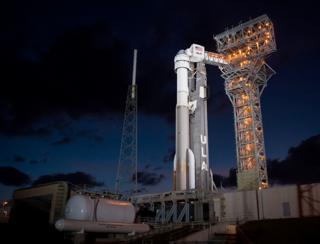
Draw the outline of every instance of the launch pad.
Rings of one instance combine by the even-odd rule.
[[[217,44],[217,53],[206,51],[204,46],[193,44],[187,49],[179,51],[174,59],[174,69],[177,75],[176,131],[176,151],[173,164],[173,191],[164,193],[133,196],[131,200],[138,206],[146,206],[155,213],[155,222],[161,223],[204,222],[214,223],[220,220],[225,215],[224,208],[224,195],[218,191],[213,180],[213,174],[209,166],[208,125],[207,105],[208,91],[206,65],[218,66],[225,81],[225,90],[233,106],[237,159],[237,180],[238,190],[255,192],[268,187],[268,182],[264,141],[260,101],[260,97],[268,81],[275,72],[266,63],[264,59],[276,49],[273,25],[268,16],[264,15],[241,24],[214,37]]]

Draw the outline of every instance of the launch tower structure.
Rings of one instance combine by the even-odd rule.
[[[273,25],[267,15],[263,15],[213,37],[217,44],[217,53],[205,51],[204,47],[193,43],[189,49],[179,51],[175,58],[175,70],[177,74],[176,134],[176,150],[173,174],[174,190],[187,190],[192,189],[209,191],[213,189],[212,174],[209,170],[208,149],[207,110],[207,86],[205,64],[218,66],[225,81],[225,89],[234,109],[237,161],[237,181],[239,190],[259,189],[268,187],[268,181],[264,139],[260,101],[260,97],[268,81],[275,72],[265,61],[266,57],[276,50],[276,46]]]
[[[276,50],[276,46],[272,21],[265,15],[256,18],[224,32],[214,37],[217,43],[217,52],[209,52],[201,45],[193,44],[188,48],[177,53],[174,59],[174,68],[177,79],[176,124],[176,137],[175,154],[173,162],[173,191],[153,194],[137,195],[132,197],[134,203],[143,206],[148,206],[157,213],[155,218],[156,222],[167,223],[171,222],[176,223],[195,221],[199,222],[212,221],[225,217],[224,198],[214,185],[212,172],[209,166],[208,128],[207,107],[208,91],[206,65],[218,66],[222,72],[222,76],[225,80],[225,90],[231,101],[234,109],[235,127],[238,170],[237,174],[238,190],[255,190],[268,187],[268,183],[260,101],[260,97],[270,77],[275,73],[264,61],[267,56]]]
[[[233,106],[234,114],[234,121],[236,140],[237,164],[237,182],[239,190],[246,190],[268,188],[268,181],[264,138],[261,109],[260,97],[268,81],[275,72],[265,61],[266,57],[276,50],[276,45],[273,24],[266,15],[263,15],[213,37],[216,40],[218,53],[224,55],[229,64],[219,66],[222,76],[225,80],[225,90]]]
[[[137,183],[138,179],[137,170],[137,109],[137,92],[136,75],[137,55],[137,51],[138,50],[134,49],[133,65],[132,80],[132,84],[128,86],[128,91],[127,95],[125,112],[123,125],[119,159],[118,166],[117,174],[115,186],[115,192],[121,194],[125,197],[128,197],[137,192]]]

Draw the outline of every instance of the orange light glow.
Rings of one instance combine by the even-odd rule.
[[[253,158],[249,158],[245,160],[245,168],[248,169],[252,169],[254,167],[255,163],[254,159]]]
[[[245,147],[246,150],[250,152],[253,150],[253,145],[251,144],[247,144]]]
[[[248,101],[249,100],[249,96],[244,94],[242,94],[241,97],[243,100]]]
[[[243,114],[245,115],[243,116],[248,116],[249,115],[251,111],[250,107],[246,107],[244,110]]]
[[[253,137],[251,132],[247,131],[246,133],[245,131],[245,141],[251,141]]]
[[[244,121],[245,125],[248,126],[252,124],[252,118],[246,118]]]

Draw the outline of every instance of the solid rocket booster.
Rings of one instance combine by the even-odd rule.
[[[190,149],[189,126],[189,96],[188,77],[188,73],[190,70],[190,59],[188,55],[186,55],[184,51],[180,51],[175,58],[175,70],[177,74],[177,93],[176,116],[176,153],[174,161],[174,190],[184,190],[191,189],[195,187],[195,162],[193,153]]]

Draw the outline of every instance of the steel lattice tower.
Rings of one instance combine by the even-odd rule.
[[[132,84],[128,88],[124,118],[121,142],[120,151],[116,181],[115,188],[116,193],[121,193],[124,197],[128,197],[137,191],[137,95],[136,74],[137,52],[135,48],[134,52],[133,65]]]
[[[225,90],[233,106],[234,114],[234,122],[236,138],[237,164],[237,181],[239,190],[259,189],[268,187],[268,181],[264,138],[261,109],[260,97],[268,81],[275,72],[264,61],[267,55],[275,51],[276,47],[273,25],[269,18],[265,15],[259,17],[224,32],[214,37],[217,43],[218,53],[224,54],[230,65],[218,66],[222,72],[222,76],[225,80]]]

